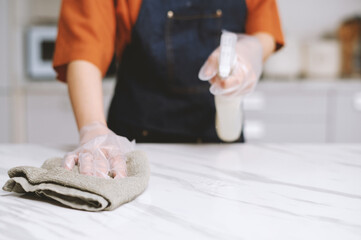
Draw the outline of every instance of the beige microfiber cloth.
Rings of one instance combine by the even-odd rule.
[[[127,170],[128,176],[121,179],[108,179],[80,174],[77,165],[70,171],[61,167],[62,158],[53,158],[46,160],[40,168],[25,166],[21,166],[12,168],[7,172],[10,178],[3,187],[3,190],[11,192],[24,193],[32,192],[41,197],[50,198],[72,208],[90,211],[112,210],[134,199],[144,191],[148,185],[150,174],[150,170],[147,158],[144,152],[140,151],[134,151],[127,154]]]

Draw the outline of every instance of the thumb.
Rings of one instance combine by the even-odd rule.
[[[72,170],[74,166],[78,161],[78,154],[74,152],[71,152],[66,154],[62,161],[62,167],[63,167],[68,170]]]
[[[211,79],[217,74],[218,70],[219,47],[216,50],[212,52],[212,53],[208,58],[204,65],[201,68],[199,72],[198,76],[200,80],[207,81]]]

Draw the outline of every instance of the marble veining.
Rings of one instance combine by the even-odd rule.
[[[24,195],[0,191],[0,239],[167,239],[288,239],[324,239],[361,240],[361,144],[313,145],[299,144],[137,144],[137,148],[145,151],[149,158],[151,169],[151,176],[148,189],[135,200],[115,210],[95,213],[76,210],[65,207],[54,201],[36,199],[31,195]],[[43,147],[36,145],[20,145],[2,144],[0,148],[0,186],[8,179],[7,172],[9,168],[21,165],[40,166],[45,159],[66,154],[63,150]]]

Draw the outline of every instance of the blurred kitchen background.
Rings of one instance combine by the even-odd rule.
[[[268,60],[262,78],[255,92],[245,100],[245,134],[248,142],[277,142],[312,143],[361,142],[361,0],[278,0],[279,8],[287,46]],[[53,146],[66,146],[76,144],[78,140],[78,134],[67,92],[66,85],[55,80],[55,75],[51,67],[52,52],[56,35],[56,28],[61,0],[0,0],[0,142],[25,143],[23,142]],[[114,83],[114,67],[112,65],[104,82],[105,106],[106,111],[112,95]]]

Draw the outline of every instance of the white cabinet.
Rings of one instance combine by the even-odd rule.
[[[245,135],[247,142],[253,143],[261,142],[323,143],[328,142],[361,142],[361,82],[317,82],[313,81],[295,82],[275,82],[265,81],[260,83],[255,92],[246,98],[244,102],[245,116]],[[56,82],[50,83],[30,83],[26,93],[26,133],[28,142],[49,145],[75,145],[78,140],[78,134],[74,117],[65,84]],[[103,81],[105,110],[107,112],[114,88],[114,81]]]
[[[300,143],[313,142],[361,142],[361,82],[354,81],[348,82],[317,82],[305,81],[303,82],[266,82],[260,83],[256,91],[245,99],[244,105],[245,113],[245,135],[247,142],[296,142]]]
[[[361,142],[361,88],[355,88],[353,89],[340,91],[339,89],[335,95],[335,99],[331,102],[333,111],[330,114],[333,120],[330,129],[333,135],[330,135],[330,139],[334,142]]]
[[[60,83],[46,84],[35,83],[27,90],[26,99],[26,118],[27,142],[52,146],[65,146],[76,145],[78,142],[78,131],[65,84]],[[109,82],[106,83],[104,101],[105,109],[106,111],[111,97],[112,91],[110,90],[112,87],[113,83]]]
[[[54,145],[59,145],[76,144],[78,140],[77,130],[75,120],[73,116],[69,98],[65,95],[45,94],[27,94],[26,100],[27,118],[27,122],[26,126],[27,130],[27,141],[31,143]]]
[[[285,83],[277,82],[269,83],[259,84],[255,93],[246,98],[244,106],[246,119],[245,124],[245,136],[248,142],[326,142],[326,137],[327,96],[327,90],[323,87],[310,87],[301,83]],[[256,109],[248,107],[249,103],[257,102],[253,99],[258,97],[258,102],[262,102],[262,107]],[[257,127],[262,130],[256,130]]]

